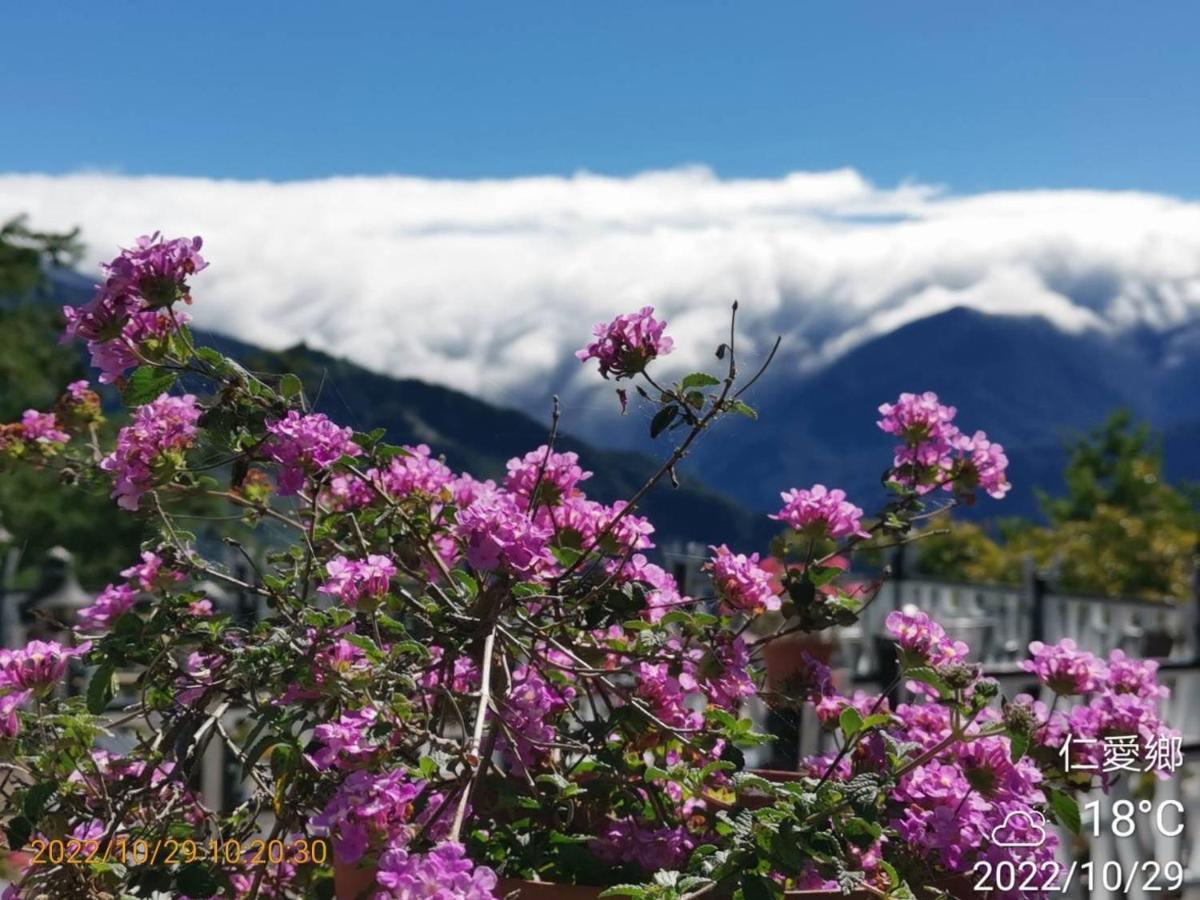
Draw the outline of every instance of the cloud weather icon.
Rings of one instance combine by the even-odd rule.
[[[1035,811],[1016,810],[1009,813],[1000,825],[991,831],[991,840],[994,845],[1009,847],[1039,847],[1046,841],[1046,821],[1043,815]],[[1015,824],[1016,819],[1023,819],[1029,824],[1025,827]],[[1002,837],[1007,833],[1011,834],[1009,838]]]

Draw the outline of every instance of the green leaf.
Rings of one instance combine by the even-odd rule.
[[[758,416],[757,412],[750,406],[739,400],[732,400],[726,402],[726,408],[730,411],[743,415],[753,420],[757,420]]]
[[[841,713],[839,717],[839,724],[842,732],[846,739],[850,740],[862,730],[863,726],[863,721],[862,717],[854,707],[848,706]]]
[[[842,833],[847,841],[862,849],[866,849],[872,846],[878,839],[882,833],[882,827],[878,824],[859,817],[853,817],[845,821],[842,827]]]
[[[303,389],[302,383],[299,377],[291,373],[287,373],[280,378],[279,390],[285,399],[291,399],[301,394]]]
[[[219,888],[218,883],[207,868],[198,863],[189,863],[180,868],[176,877],[176,885],[180,893],[189,897],[199,898],[213,896]]]
[[[775,882],[766,876],[751,874],[745,874],[742,879],[741,886],[744,900],[771,900],[782,895],[782,888]]]
[[[551,548],[551,553],[559,564],[565,568],[570,568],[584,555],[583,551],[569,547],[561,546]]]
[[[677,416],[679,411],[677,406],[671,405],[663,408],[655,415],[651,423],[650,430],[650,435],[652,439],[657,437],[670,426]]]
[[[720,383],[720,379],[703,372],[694,372],[685,376],[681,383],[681,389],[686,390],[690,388],[701,388],[716,385]]]
[[[1057,821],[1065,826],[1074,834],[1079,835],[1081,828],[1081,816],[1077,801],[1071,796],[1056,789],[1043,787],[1043,789],[1047,796],[1052,810]]]
[[[1027,750],[1030,742],[1027,735],[1016,733],[1010,733],[1010,757],[1012,762],[1016,763],[1023,757]]]
[[[905,669],[903,674],[907,678],[928,684],[936,689],[945,697],[951,693],[949,687],[939,674],[931,668],[922,666]]]
[[[148,403],[170,389],[176,381],[176,373],[167,369],[146,365],[138,367],[128,380],[123,396],[127,406],[138,406]]]
[[[5,828],[9,848],[23,848],[28,842],[33,830],[33,823],[23,816],[18,816],[8,822]]]
[[[452,577],[458,584],[468,598],[475,598],[478,594],[479,586],[477,580],[468,573],[460,569],[455,569],[450,572]]]
[[[53,782],[42,782],[30,788],[23,799],[22,810],[24,816],[34,824],[40,819],[46,803],[55,792],[57,785]]]
[[[110,664],[105,664],[98,668],[93,675],[88,687],[86,700],[88,712],[97,715],[104,713],[116,692],[116,683],[114,667]]]

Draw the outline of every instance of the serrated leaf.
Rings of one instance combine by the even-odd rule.
[[[140,406],[154,400],[173,386],[176,380],[176,372],[154,366],[144,365],[138,367],[128,380],[123,395],[125,402],[128,406]]]

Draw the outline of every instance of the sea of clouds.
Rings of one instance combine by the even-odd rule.
[[[855,171],[799,172],[777,179],[725,179],[697,166],[620,178],[590,174],[463,181],[405,177],[344,177],[286,183],[92,173],[0,175],[0,219],[24,211],[39,228],[83,227],[87,272],[144,232],[203,236],[211,267],[194,281],[196,324],[277,349],[302,340],[380,371],[443,383],[489,399],[543,413],[551,391],[579,407],[613,403],[594,394],[595,376],[571,358],[597,320],[650,304],[668,319],[678,350],[669,360],[676,371],[706,365],[724,329],[731,300],[739,299],[743,348],[762,351],[778,332],[786,337],[780,368],[810,371],[866,340],[931,314],[961,305],[996,314],[1041,314],[1066,331],[1174,327],[1200,316],[1200,203],[1146,193],[1048,190],[954,195],[927,184],[876,187]]]

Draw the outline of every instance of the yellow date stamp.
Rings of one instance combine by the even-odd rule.
[[[33,839],[29,846],[33,864],[68,865],[82,865],[113,862],[131,866],[205,863],[247,866],[325,864],[329,858],[329,845],[323,838],[302,839],[203,840],[165,838],[153,839],[115,837],[105,841],[90,839]]]

